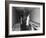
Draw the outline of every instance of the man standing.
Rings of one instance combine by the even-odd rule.
[[[22,31],[31,29],[31,25],[29,23],[30,17],[29,10],[25,9],[23,15],[23,17],[21,19],[22,23],[21,21],[21,29]]]

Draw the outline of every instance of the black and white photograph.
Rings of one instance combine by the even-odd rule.
[[[35,6],[35,8],[27,7],[12,7],[12,31],[29,31],[36,30],[36,31],[41,29],[39,29],[40,27],[40,8],[36,8]],[[35,18],[34,19],[34,17],[35,17]]]
[[[44,30],[43,21],[43,4],[31,4],[33,3],[30,4],[26,3],[28,4],[24,3],[25,4],[21,3],[10,3],[9,6],[8,13],[9,11],[8,22],[8,30],[9,34],[7,35],[22,35],[26,34],[24,35],[29,34],[36,34],[36,35],[41,33],[42,35],[43,33],[43,28]]]

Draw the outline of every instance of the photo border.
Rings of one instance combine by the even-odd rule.
[[[25,4],[30,4],[39,5],[43,5],[43,33],[32,34],[28,34],[16,35],[9,35],[9,28],[8,24],[9,20],[8,22],[9,18],[9,13],[8,9],[9,7],[7,9],[7,2],[5,0],[5,7],[6,5],[5,10],[5,37],[18,37],[29,36],[36,36],[45,35],[45,3],[39,2],[30,2],[18,1],[9,1],[8,4],[9,5],[9,4],[14,2],[15,3],[19,3],[22,4],[20,3]]]

